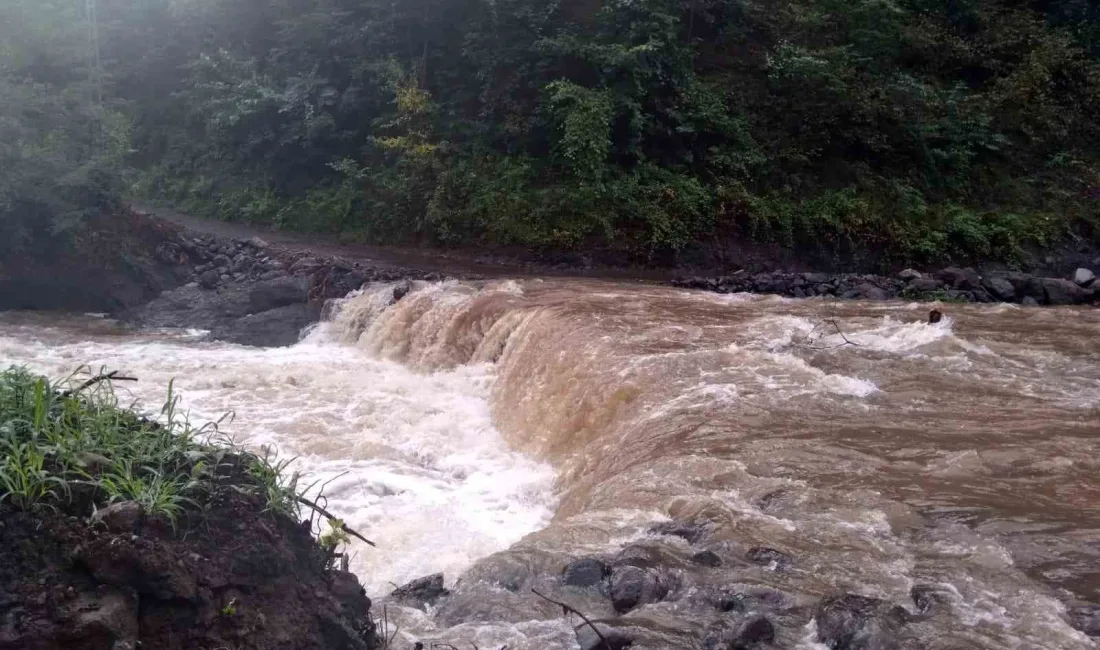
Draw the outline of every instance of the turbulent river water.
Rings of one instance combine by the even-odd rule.
[[[897,630],[901,648],[1095,648],[1095,642],[1067,623],[1066,607],[1100,600],[1100,311],[947,304],[943,322],[925,325],[928,305],[790,300],[742,295],[722,296],[591,280],[423,284],[394,305],[392,286],[371,286],[329,307],[327,319],[289,349],[259,350],[207,342],[195,331],[132,332],[103,319],[16,314],[0,317],[0,360],[62,377],[83,364],[123,370],[142,380],[119,388],[149,410],[156,410],[171,378],[195,421],[236,413],[227,430],[249,446],[273,445],[312,478],[335,479],[324,489],[331,509],[380,544],[378,548],[355,547],[352,565],[373,598],[410,579],[442,570],[455,593],[429,613],[392,605],[387,615],[402,626],[398,637],[511,650],[575,648],[574,621],[530,593],[531,586],[566,599],[594,619],[614,615],[604,596],[560,585],[561,567],[579,556],[644,553],[666,572],[673,587],[665,601],[637,608],[627,615],[639,648],[695,648],[716,616],[711,595],[734,586],[782,601],[775,647],[819,649],[811,607],[820,597],[851,592],[911,606],[912,587],[935,588],[947,604],[940,612]],[[691,522],[703,532],[691,539],[653,533],[655,523]],[[742,560],[750,547],[777,548],[791,559],[763,565]],[[720,569],[690,562],[703,549],[723,559]]]

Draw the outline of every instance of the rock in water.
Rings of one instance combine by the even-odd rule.
[[[1047,303],[1051,305],[1070,305],[1083,303],[1090,297],[1091,292],[1081,287],[1073,281],[1054,278],[1044,278],[1041,283],[1045,294]]]
[[[868,282],[860,284],[856,289],[860,297],[867,300],[880,301],[888,300],[888,295],[886,291],[879,287]]]
[[[703,646],[704,650],[756,650],[770,647],[775,638],[775,628],[771,621],[763,616],[756,616],[742,620],[737,623],[722,621],[708,629],[704,637]]]
[[[668,594],[668,588],[655,571],[633,566],[620,566],[615,568],[612,573],[610,591],[612,604],[616,611],[621,614],[629,611],[641,605],[659,602]]]
[[[670,536],[682,538],[690,544],[695,544],[703,540],[709,533],[708,525],[704,522],[678,521],[658,523],[649,529],[653,534]]]
[[[695,554],[690,558],[692,563],[702,566],[713,567],[711,568],[722,566],[722,560],[717,554],[712,551],[707,550]]]
[[[1084,287],[1090,285],[1096,276],[1091,270],[1084,268],[1078,268],[1074,275],[1074,282],[1078,285]]]
[[[293,345],[299,341],[302,330],[319,319],[319,310],[307,304],[294,304],[242,317],[212,330],[212,336],[216,339],[238,344],[259,347],[284,347]]]
[[[303,278],[284,277],[276,279],[265,281],[256,284],[249,293],[249,306],[251,313],[259,313],[290,305],[307,302],[309,297],[309,281]]]
[[[961,269],[956,267],[947,267],[938,274],[938,277],[947,284],[956,289],[961,290],[971,290],[980,288],[981,282],[981,276],[972,268]]]
[[[444,576],[440,573],[416,579],[394,590],[390,595],[395,600],[421,607],[435,604],[438,600],[450,594],[449,590],[444,587]]]
[[[999,277],[991,277],[983,279],[982,286],[994,297],[999,300],[1007,302],[1013,302],[1016,298],[1016,288],[1007,278]]]
[[[585,623],[575,628],[576,638],[581,650],[622,650],[633,646],[633,639],[626,632],[594,622],[603,638],[596,634],[592,627]]]
[[[933,278],[927,277],[921,277],[911,281],[909,285],[915,291],[928,293],[936,291],[942,287],[941,282]]]
[[[770,566],[777,571],[784,571],[789,568],[793,562],[791,556],[778,550],[766,547],[756,547],[749,550],[745,557],[752,562],[764,566]]]
[[[610,573],[610,569],[606,563],[596,558],[582,558],[567,565],[563,571],[562,580],[565,585],[580,587],[588,587],[600,584]]]
[[[411,292],[413,287],[411,281],[405,281],[396,285],[393,290],[393,298],[394,302],[400,301],[402,299]]]
[[[896,633],[899,622],[891,613],[892,608],[883,600],[851,594],[847,594],[842,596],[827,598],[820,602],[815,611],[818,633],[818,640],[833,650],[893,650],[899,646]]]

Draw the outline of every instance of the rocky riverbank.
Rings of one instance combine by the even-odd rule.
[[[341,297],[369,282],[404,280],[439,281],[443,275],[411,269],[376,266],[363,262],[276,247],[259,238],[244,240],[201,235],[179,230],[173,238],[162,243],[157,250],[158,258],[175,267],[184,284],[164,292],[155,299],[120,314],[123,320],[141,327],[185,327],[209,330],[214,339],[255,346],[285,346],[297,342],[302,329],[319,319],[324,301]]]
[[[798,298],[825,296],[843,299],[878,300],[935,300],[982,303],[1002,302],[1029,305],[1074,305],[1100,302],[1100,257],[1088,267],[1078,268],[1070,278],[1044,277],[1019,272],[997,271],[982,273],[972,268],[949,267],[929,274],[906,268],[894,278],[876,275],[772,272],[754,274],[742,272],[720,277],[689,277],[673,279],[673,286],[725,293],[749,293],[774,294]]]

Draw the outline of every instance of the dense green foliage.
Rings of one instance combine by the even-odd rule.
[[[82,7],[68,0],[6,0],[0,4],[0,256],[45,246],[80,224],[84,218],[112,208],[120,190],[119,170],[128,149],[126,119],[99,101],[98,82],[89,49]]]
[[[139,193],[220,218],[275,223],[278,227],[333,232],[368,241],[511,245],[537,249],[603,249],[658,261],[726,241],[773,241],[833,260],[874,258],[895,263],[975,258],[1017,260],[1026,246],[1045,247],[1072,237],[1096,238],[1100,189],[1100,14],[1084,0],[388,0],[98,0],[106,101],[133,119],[133,165],[142,170]]]

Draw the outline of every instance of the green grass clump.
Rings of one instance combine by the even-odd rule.
[[[121,405],[113,387],[113,375],[101,375],[80,383],[73,377],[54,382],[17,367],[0,372],[0,507],[28,511],[50,510],[82,515],[122,500],[140,503],[148,516],[167,520],[174,527],[187,512],[199,513],[227,490],[262,497],[268,511],[299,518],[298,474],[288,471],[289,460],[277,461],[268,449],[261,457],[234,446],[218,429],[218,422],[195,426],[177,410],[179,400],[169,384],[167,399],[157,419],[144,417]]]

